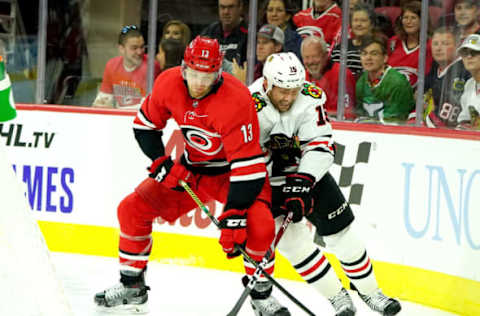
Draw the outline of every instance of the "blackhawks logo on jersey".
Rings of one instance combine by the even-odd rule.
[[[252,94],[252,97],[254,101],[255,105],[256,111],[259,112],[267,105],[265,101],[258,92],[256,92]]]
[[[306,84],[305,82],[304,87],[301,92],[303,94],[307,96],[310,96],[317,99],[321,97],[323,91],[314,85],[307,83]]]

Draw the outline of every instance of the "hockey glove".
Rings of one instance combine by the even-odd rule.
[[[221,235],[219,241],[222,247],[224,252],[227,254],[227,258],[231,259],[242,254],[236,249],[235,245],[243,247],[246,241],[247,235],[246,229],[247,225],[247,220],[246,215],[247,210],[230,209],[222,213],[218,218],[219,222],[219,226],[221,230]]]
[[[149,169],[150,173],[149,176],[154,179],[158,182],[163,184],[167,187],[174,190],[179,191],[184,191],[183,187],[178,184],[178,180],[182,180],[188,183],[188,179],[189,180],[193,179],[191,172],[186,169],[185,166],[180,163],[174,163],[170,157],[171,156],[161,156],[155,160],[152,164]]]
[[[296,223],[300,221],[305,216],[311,213],[312,209],[313,200],[311,195],[311,191],[314,184],[314,178],[307,174],[294,174],[286,176],[286,182],[282,189],[285,199],[285,208],[289,211],[293,211],[293,216],[292,221]]]

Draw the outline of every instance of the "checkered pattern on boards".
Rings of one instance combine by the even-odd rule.
[[[352,146],[347,147],[339,143],[335,143],[336,151],[335,153],[334,164],[330,170],[332,175],[337,181],[341,190],[350,204],[360,205],[363,192],[364,184],[358,182],[359,179],[354,178],[355,174],[354,172],[358,164],[368,164],[372,146],[372,142],[361,142],[356,148]],[[351,165],[347,165],[345,161],[352,161],[352,159],[345,159],[345,157],[351,157],[356,154],[355,162]]]

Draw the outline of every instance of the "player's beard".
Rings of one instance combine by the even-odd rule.
[[[279,101],[277,102],[276,102],[275,106],[279,112],[285,112],[289,110],[293,103],[294,102],[284,101]]]

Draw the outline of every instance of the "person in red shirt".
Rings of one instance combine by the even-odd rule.
[[[153,161],[149,176],[130,194],[121,201],[118,207],[118,218],[120,225],[119,255],[121,283],[95,295],[95,302],[99,307],[112,311],[129,309],[142,310],[148,298],[144,275],[152,245],[152,222],[157,216],[171,223],[197,206],[179,184],[179,180],[186,181],[204,203],[214,200],[224,203],[224,211],[218,218],[221,229],[220,243],[229,258],[240,255],[235,245],[242,245],[249,256],[260,262],[272,243],[275,233],[274,222],[271,212],[271,189],[268,182],[264,156],[259,143],[259,126],[255,106],[247,87],[231,75],[221,71],[223,55],[217,40],[198,36],[186,48],[182,65],[164,71],[156,80],[151,94],[147,96],[134,121],[134,134],[143,152]],[[162,140],[162,130],[170,118],[177,123],[183,134],[185,147],[181,160],[174,162],[165,152]],[[262,277],[251,293],[252,298],[270,306],[276,302],[270,294],[272,286]],[[252,275],[256,267],[245,262],[246,275]],[[264,269],[272,274],[273,265]],[[279,305],[278,310],[287,310]]]
[[[402,10],[396,30],[397,35],[393,36],[389,41],[388,46],[388,54],[389,52],[388,64],[407,77],[412,86],[415,90],[418,78],[418,65],[420,45],[420,27],[421,5],[421,1],[413,1],[405,4],[402,8]],[[429,73],[433,59],[431,49],[431,38],[427,43],[427,47],[425,65],[425,73]],[[428,34],[431,35],[431,25],[429,22],[428,30]]]
[[[301,50],[303,62],[307,71],[306,76],[306,80],[311,82],[325,91],[327,98],[324,107],[330,117],[337,115],[337,106],[339,81],[340,63],[329,61],[328,50],[325,42],[322,38],[315,36],[308,36],[302,41]],[[346,72],[346,93],[344,99],[344,107],[345,118],[350,119],[354,119],[353,107],[355,100],[355,77],[347,67]]]
[[[102,83],[98,94],[92,105],[93,107],[129,109],[138,109],[143,101],[147,91],[147,58],[145,51],[144,39],[139,29],[134,25],[130,25],[122,28],[118,40],[118,47],[120,55],[109,60],[105,67]],[[160,66],[155,62],[154,76],[156,77],[160,72]]]
[[[323,36],[326,43],[330,46],[334,40],[341,26],[341,19],[342,13],[340,7],[332,0],[314,0],[314,4],[312,8],[308,8],[299,12],[293,16],[293,21],[297,28],[297,32],[303,37],[314,34]]]

